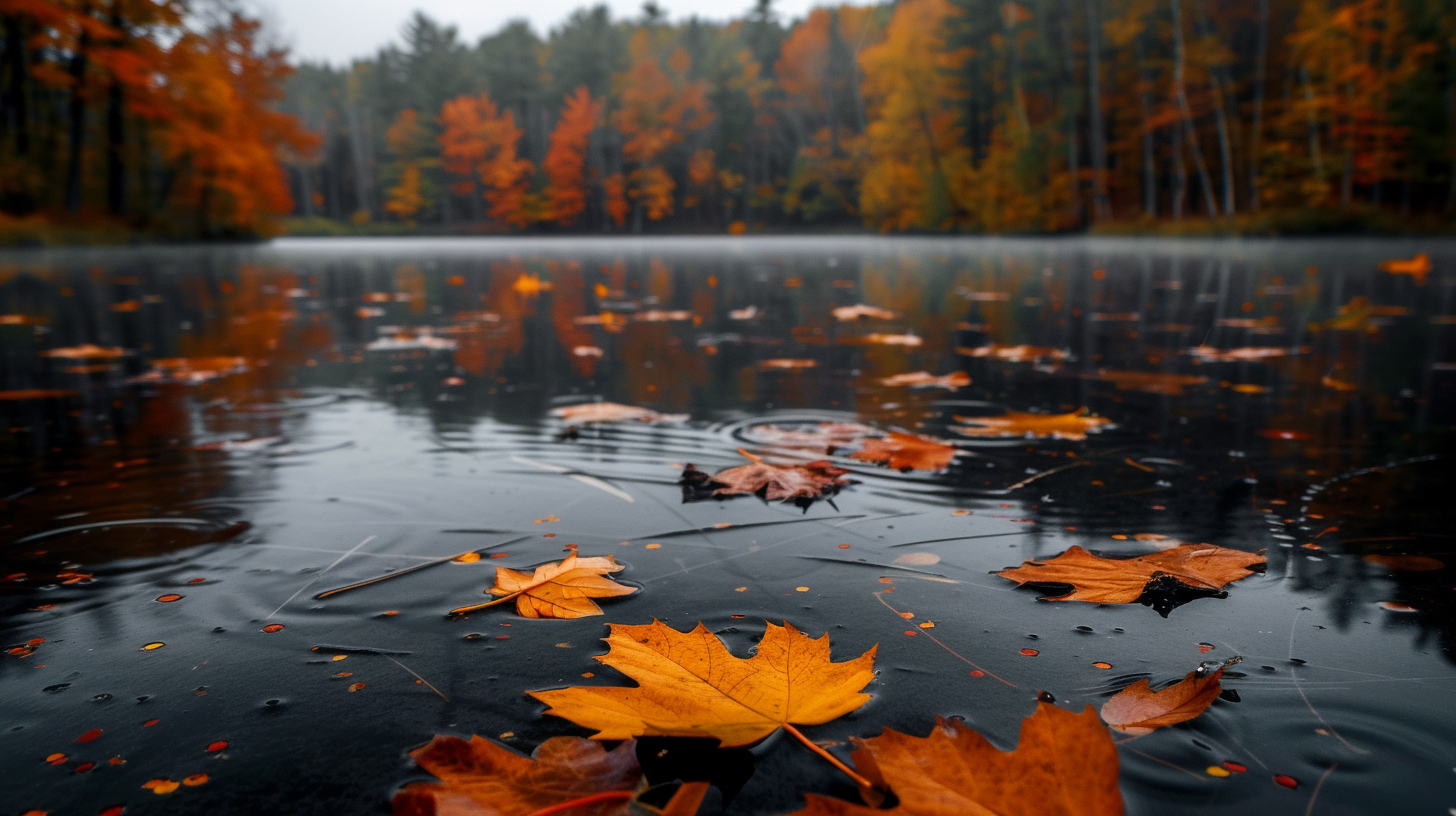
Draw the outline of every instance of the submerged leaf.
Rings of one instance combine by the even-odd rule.
[[[660,422],[681,422],[687,419],[687,415],[673,414],[663,414],[644,408],[608,402],[596,402],[562,407],[550,411],[551,415],[575,424],[584,424],[627,421]]]
[[[993,573],[1020,584],[1045,585],[1070,585],[1072,590],[1064,594],[1045,597],[1041,600],[1064,601],[1070,600],[1103,603],[1131,603],[1139,600],[1154,582],[1171,580],[1196,590],[1216,591],[1228,584],[1254,574],[1253,567],[1266,564],[1265,556],[1206,544],[1183,544],[1171,549],[1128,559],[1113,559],[1096,556],[1075,545],[1057,557],[1041,562],[1029,559],[1021,566]]]
[[[891,431],[887,439],[865,439],[863,449],[850,455],[853,459],[885,465],[900,470],[922,470],[935,471],[942,470],[949,466],[958,452],[956,448],[933,438]]]
[[[573,554],[562,560],[538,566],[532,574],[499,566],[496,570],[495,585],[486,591],[502,597],[493,603],[499,603],[509,598],[515,598],[518,614],[530,618],[557,618],[568,619],[603,614],[592,598],[624,596],[638,592],[636,588],[617,583],[606,575],[625,569],[611,555],[599,557],[579,557]]]
[[[1215,670],[1190,672],[1180,681],[1160,691],[1153,691],[1147,679],[1142,679],[1120,691],[1104,704],[1101,710],[1101,718],[1113,729],[1135,736],[1147,734],[1159,728],[1194,719],[1210,706],[1221,692],[1220,679],[1225,668],[1241,660],[1233,658]]]
[[[632,741],[607,751],[595,741],[574,737],[555,737],[544,741],[529,758],[484,738],[473,735],[469,740],[437,734],[430,743],[410,753],[418,765],[441,781],[409,783],[392,799],[394,816],[524,816],[549,807],[609,791],[632,792],[642,778]],[[593,804],[583,804],[569,811],[575,816],[603,816],[626,813],[626,795]]]
[[[954,417],[959,422],[968,423],[968,427],[955,427],[956,432],[969,436],[987,438],[1026,437],[1084,440],[1088,432],[1097,432],[1111,425],[1111,420],[1093,415],[1086,415],[1081,411],[1064,414],[1043,414],[1009,411],[1003,415],[987,417]]]
[[[960,721],[940,718],[929,736],[920,738],[885,729],[880,736],[858,741],[853,757],[856,770],[894,793],[899,803],[891,809],[879,809],[808,793],[805,807],[793,816],[1069,816],[1119,816],[1124,810],[1118,784],[1118,755],[1112,739],[1090,706],[1077,715],[1042,701],[1033,715],[1024,721],[1016,749],[1003,752]]]
[[[812,640],[788,623],[781,627],[769,623],[753,657],[745,659],[732,655],[720,639],[701,624],[686,634],[655,620],[650,625],[611,625],[608,654],[595,658],[638,682],[638,687],[583,687],[527,692],[550,707],[546,712],[596,730],[593,739],[610,740],[644,736],[714,737],[726,748],[754,744],[784,725],[816,725],[856,710],[871,698],[860,690],[874,678],[873,667],[877,646],[851,661],[831,662],[828,634]]]

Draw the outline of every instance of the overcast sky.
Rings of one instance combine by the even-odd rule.
[[[325,60],[339,65],[353,58],[370,55],[387,42],[397,42],[400,29],[416,8],[436,19],[457,26],[464,41],[473,44],[480,36],[493,32],[510,19],[528,19],[540,35],[564,20],[573,9],[595,3],[583,0],[252,0],[265,19],[286,44],[291,45],[294,60]],[[658,0],[673,21],[694,15],[719,20],[740,16],[752,6],[754,0]],[[825,4],[825,0],[776,0],[774,7],[783,19],[804,15],[812,6]],[[617,18],[637,16],[640,12],[642,0],[603,0]]]

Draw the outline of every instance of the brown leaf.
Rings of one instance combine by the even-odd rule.
[[[989,438],[1024,437],[1084,440],[1088,432],[1096,432],[1112,424],[1110,420],[1093,415],[1086,415],[1081,411],[1064,414],[1043,414],[1008,411],[1005,415],[989,417],[954,417],[959,422],[969,423],[970,427],[955,427],[957,432],[967,436]]]
[[[775,425],[755,425],[747,430],[747,437],[758,444],[815,451],[827,455],[840,448],[858,444],[863,438],[879,436],[882,432],[870,426],[857,423],[841,423],[821,422],[817,423],[787,426]]]
[[[1044,702],[1024,721],[1016,749],[1003,752],[962,722],[940,718],[930,735],[922,739],[886,729],[880,736],[859,741],[853,756],[856,770],[891,790],[899,800],[895,808],[879,809],[808,793],[805,807],[793,816],[1066,816],[1119,816],[1124,810],[1118,784],[1118,755],[1112,739],[1090,706],[1078,715]]]
[[[574,424],[586,424],[606,422],[634,421],[653,422],[681,422],[686,420],[689,416],[678,414],[662,414],[645,408],[608,402],[596,402],[562,407],[550,411],[551,415]]]
[[[734,657],[719,638],[700,623],[690,632],[680,632],[655,619],[650,625],[611,625],[608,653],[595,659],[622,672],[640,685],[636,688],[594,686],[526,692],[551,707],[545,712],[597,731],[592,739],[613,740],[644,736],[715,737],[726,747],[747,746],[762,740],[784,725],[813,725],[827,722],[859,708],[871,698],[860,690],[874,678],[873,667],[877,646],[851,661],[831,662],[828,634],[813,640],[787,623],[781,627],[769,623],[753,657]]]
[[[1061,349],[1023,345],[1009,346],[991,344],[974,348],[958,347],[957,353],[968,356],[988,358],[1010,362],[1034,362],[1042,360],[1062,361],[1070,355]]]
[[[515,599],[518,614],[530,618],[550,618],[569,619],[602,614],[601,609],[590,599],[634,594],[637,589],[614,581],[606,575],[624,569],[611,555],[600,557],[579,557],[573,554],[560,561],[537,566],[532,574],[499,566],[496,570],[494,586],[487,590],[491,595],[504,596],[491,603],[451,610],[454,615]]]
[[[1150,583],[1159,579],[1171,579],[1195,589],[1217,590],[1230,583],[1253,574],[1251,567],[1266,564],[1265,556],[1204,544],[1183,544],[1171,549],[1128,559],[1113,559],[1096,556],[1075,545],[1061,555],[1043,562],[1028,560],[1022,566],[993,573],[1018,583],[1036,585],[1059,584],[1072,585],[1072,591],[1061,595],[1045,597],[1041,600],[1064,601],[1071,600],[1104,603],[1131,603],[1139,600]]]
[[[823,460],[788,466],[778,466],[755,460],[750,464],[723,470],[710,477],[690,464],[684,470],[679,483],[684,486],[685,500],[692,501],[711,497],[718,498],[736,495],[761,494],[765,500],[809,502],[832,495],[849,482],[840,478],[849,471]]]
[[[1219,681],[1226,667],[1240,661],[1235,657],[1216,670],[1189,672],[1180,682],[1159,691],[1152,691],[1148,679],[1142,679],[1120,691],[1102,706],[1101,717],[1113,729],[1135,736],[1147,734],[1159,728],[1195,719],[1217,698],[1221,690]]]
[[[545,808],[609,791],[633,792],[641,778],[633,741],[628,741],[609,752],[595,741],[574,737],[554,737],[543,742],[529,758],[476,735],[469,740],[437,734],[431,742],[410,754],[420,767],[441,781],[411,783],[393,797],[394,816],[524,816]],[[591,804],[583,804],[569,811],[575,816],[613,816],[627,812],[627,796]]]
[[[949,466],[959,451],[954,447],[929,437],[895,432],[891,432],[886,439],[865,439],[864,448],[850,455],[854,459],[884,465],[901,470],[922,470],[935,471],[942,470]]]
[[[911,372],[880,379],[880,384],[887,386],[936,387],[952,390],[969,385],[971,381],[970,377],[963,372],[957,372],[937,377],[925,371]]]
[[[832,313],[835,318],[842,322],[868,318],[874,319],[889,320],[898,317],[897,313],[878,307],[861,304],[833,308]]]

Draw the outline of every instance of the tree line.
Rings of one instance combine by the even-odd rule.
[[[294,208],[283,160],[316,152],[317,138],[276,107],[284,98],[283,81],[291,70],[285,50],[268,45],[258,23],[225,2],[185,3],[178,0],[0,0],[0,227],[48,222],[97,225],[125,232],[189,238],[249,236],[268,232],[273,221]]]

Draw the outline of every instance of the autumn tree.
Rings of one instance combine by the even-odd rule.
[[[500,111],[486,93],[475,97],[462,97],[446,102],[439,117],[442,130],[439,140],[444,152],[444,167],[449,173],[466,178],[455,183],[454,190],[464,193],[474,192],[476,181],[480,184],[490,217],[508,226],[521,227],[538,219],[528,202],[533,164],[516,154],[522,133],[511,110]]]
[[[600,119],[603,106],[601,102],[594,99],[586,86],[580,86],[565,102],[557,125],[551,135],[550,146],[542,165],[547,180],[546,197],[549,218],[564,226],[568,226],[575,222],[587,208],[589,186],[587,149],[592,135]]]

